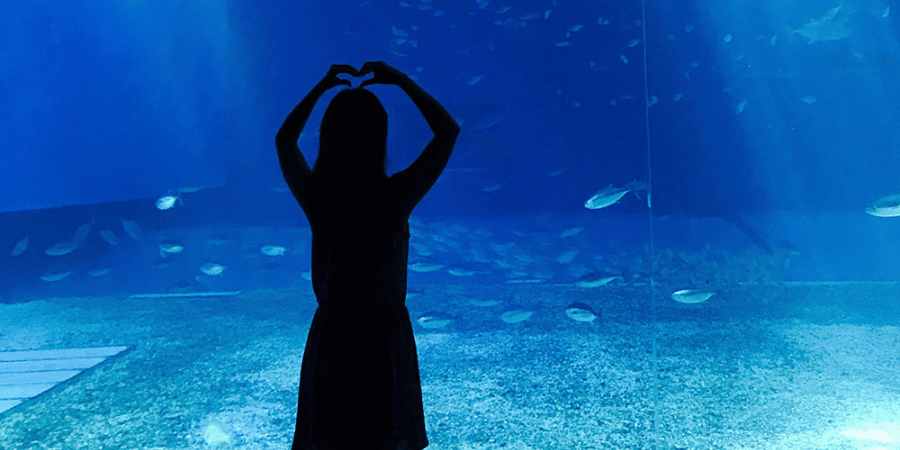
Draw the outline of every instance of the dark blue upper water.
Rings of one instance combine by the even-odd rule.
[[[746,218],[771,247],[782,240],[797,248],[845,238],[794,278],[893,279],[894,254],[882,244],[897,228],[889,220],[863,214],[866,204],[899,191],[900,139],[896,132],[896,15],[885,2],[865,1],[853,4],[764,2],[748,8],[721,2],[462,2],[365,0],[317,2],[203,2],[199,3],[11,1],[2,17],[5,67],[0,93],[3,156],[0,168],[0,227],[4,258],[23,235],[45,248],[94,216],[113,225],[126,216],[152,230],[212,226],[302,226],[306,221],[285,188],[275,153],[274,134],[289,111],[335,63],[361,66],[365,61],[384,60],[407,73],[446,106],[463,127],[456,149],[442,178],[416,210],[417,216],[496,219],[545,214],[590,214],[607,219],[618,214],[650,218],[646,202],[630,196],[604,210],[587,211],[582,204],[600,188],[652,180],[652,213],[659,217],[713,218],[726,228]],[[394,173],[412,162],[432,135],[414,105],[395,86],[372,86],[389,113],[389,169]],[[318,122],[333,92],[322,97],[298,144],[310,163],[316,159]],[[186,187],[204,188],[182,196],[185,204],[164,212],[153,207],[159,197]],[[815,214],[855,216],[845,227]],[[796,218],[787,225],[773,225],[772,213]],[[656,233],[682,236],[661,225]],[[611,230],[615,236],[635,230]],[[742,237],[739,246],[755,246]]]

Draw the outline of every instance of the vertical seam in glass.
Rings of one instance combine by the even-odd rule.
[[[652,430],[653,448],[658,450],[659,446],[658,411],[659,387],[658,389],[657,360],[658,348],[656,318],[657,314],[655,290],[654,271],[655,252],[653,215],[651,197],[652,199],[652,158],[651,154],[649,112],[650,104],[647,47],[646,10],[646,0],[641,0],[642,12],[643,65],[645,96],[645,136],[647,148],[647,186],[649,233],[650,287],[650,300],[652,333],[651,338],[652,345],[651,356],[651,374],[652,378],[651,385],[653,410],[651,424]]]

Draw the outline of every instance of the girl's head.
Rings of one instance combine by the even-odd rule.
[[[326,181],[343,181],[349,183],[361,179],[386,177],[387,114],[378,98],[368,90],[357,88],[341,90],[332,100],[325,111],[321,124],[319,153],[313,168],[313,175]]]

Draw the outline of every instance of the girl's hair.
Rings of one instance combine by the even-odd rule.
[[[321,121],[319,152],[312,171],[315,178],[326,183],[336,182],[346,186],[365,179],[386,177],[387,163],[387,113],[378,98],[371,92],[362,88],[341,90],[330,102]]]

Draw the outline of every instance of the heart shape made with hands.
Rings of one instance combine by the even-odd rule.
[[[374,78],[374,73],[371,71],[364,73],[354,68],[355,73],[348,73],[344,72],[337,75],[337,78],[349,81],[357,87],[363,82],[370,79]]]

